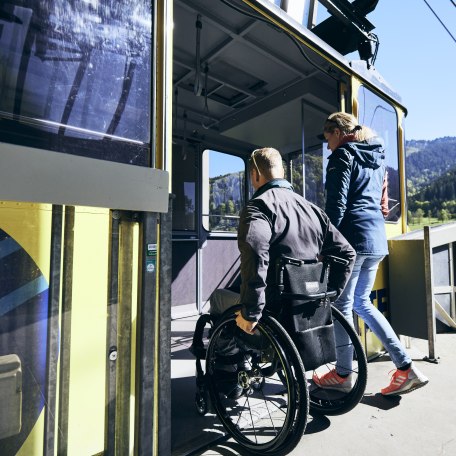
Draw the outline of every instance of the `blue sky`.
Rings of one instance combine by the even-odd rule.
[[[389,84],[402,98],[403,103],[408,109],[405,125],[406,139],[433,139],[446,136],[456,136],[456,43],[436,18],[423,0],[380,0],[375,10],[366,17],[377,27],[372,31],[379,36],[380,45],[375,66]],[[456,39],[456,8],[451,0],[426,0],[452,34]]]

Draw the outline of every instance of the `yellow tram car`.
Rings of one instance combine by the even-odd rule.
[[[236,241],[237,216],[252,192],[245,167],[252,149],[272,145],[282,153],[287,175],[295,190],[320,207],[324,205],[324,177],[328,150],[318,136],[329,113],[342,110],[352,113],[384,138],[389,178],[390,212],[386,224],[389,238],[406,232],[404,157],[404,105],[372,65],[377,41],[365,16],[378,2],[356,0],[358,10],[349,11],[344,1],[192,0],[108,0],[35,2],[12,0],[0,4],[0,389],[2,408],[0,423],[0,452],[1,456],[172,454],[171,432],[178,420],[171,412],[171,320],[205,312],[212,290],[230,285],[237,277],[240,262]],[[371,298],[382,311],[388,312],[387,261],[381,266]],[[373,357],[383,348],[360,322],[359,332],[368,355]],[[328,10],[327,17],[317,24],[317,8]],[[358,49],[361,60],[349,60],[344,56]]]

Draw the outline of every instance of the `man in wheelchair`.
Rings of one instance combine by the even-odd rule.
[[[261,316],[266,303],[276,303],[276,261],[283,256],[305,259],[321,259],[331,256],[347,260],[346,264],[338,263],[331,268],[328,284],[329,288],[336,291],[337,296],[342,292],[349,277],[356,255],[354,250],[342,235],[330,222],[325,212],[293,191],[292,185],[285,179],[281,154],[274,148],[264,148],[253,151],[249,161],[249,173],[255,192],[251,199],[241,213],[238,232],[238,245],[241,256],[241,279],[240,294],[227,290],[216,290],[211,297],[211,313],[220,314],[235,304],[241,305],[236,321],[237,326],[250,335]]]
[[[331,257],[337,257],[343,260],[331,266],[327,286],[338,296],[342,291],[349,277],[356,254],[348,242],[331,223],[323,211],[293,191],[293,187],[285,178],[281,154],[273,148],[264,148],[253,151],[249,161],[249,173],[255,193],[241,213],[238,232],[238,245],[241,256],[241,278],[240,293],[225,289],[216,290],[212,295],[210,301],[210,313],[215,316],[220,315],[232,306],[239,305],[235,324],[247,334],[252,335],[266,305],[275,313],[280,313],[277,285],[276,265],[279,258],[288,257],[303,259],[320,260]],[[238,371],[244,361],[236,363],[234,356],[236,348],[227,336],[226,345],[226,353],[231,353],[233,362],[220,363],[220,371]],[[238,388],[231,393],[235,396],[240,393]]]
[[[202,315],[197,322],[191,350],[196,357],[197,387],[195,402],[199,414],[203,415],[208,411],[209,401],[226,431],[251,454],[283,454],[295,446],[305,430],[309,410],[330,415],[346,413],[358,403],[364,392],[367,376],[367,363],[363,349],[355,330],[330,303],[329,297],[337,298],[343,290],[350,276],[356,255],[349,243],[331,223],[323,211],[294,192],[289,182],[285,180],[281,154],[272,147],[254,150],[249,161],[250,178],[256,192],[241,213],[238,234],[238,243],[241,261],[239,290],[219,289],[210,298],[210,313]],[[334,329],[342,327],[350,342],[344,349],[351,350],[355,361],[349,377],[350,389],[346,391],[331,391],[310,383],[310,373],[334,368],[338,350],[334,340]],[[206,324],[210,325],[207,348],[202,340]],[[205,361],[205,374],[201,360]]]

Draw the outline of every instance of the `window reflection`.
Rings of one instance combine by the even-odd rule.
[[[244,205],[245,161],[239,157],[224,153],[211,150],[206,150],[203,154],[203,226],[206,230],[214,232],[236,232],[238,227],[239,218],[239,214]]]
[[[14,0],[0,3],[0,130],[3,141],[127,163],[149,165],[148,143],[150,139],[150,121],[151,3],[145,0],[96,0],[76,2],[64,0],[36,1]]]
[[[387,169],[388,173],[388,184],[389,206],[390,212],[386,220],[394,222],[398,220],[400,216],[400,187],[398,157],[397,125],[398,121],[396,112],[394,107],[367,89],[366,87],[362,86],[359,91],[359,122],[373,129],[384,142]]]

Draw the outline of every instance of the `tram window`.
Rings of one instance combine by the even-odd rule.
[[[245,162],[242,158],[225,153],[211,150],[205,150],[203,154],[203,177],[202,181],[203,219],[203,226],[207,231],[216,232],[236,232],[238,227],[239,217],[240,211],[244,205]]]
[[[195,148],[189,145],[173,145],[173,162],[177,166],[173,166],[172,177],[172,191],[175,196],[173,203],[173,230],[182,231],[196,231],[196,200],[197,165],[196,158],[197,156]]]
[[[150,108],[152,22],[150,1],[142,0],[68,2],[64,0],[25,2],[21,0],[11,0],[0,5],[0,93],[0,131],[2,141],[17,144],[123,163],[150,166]]]
[[[373,129],[384,142],[388,179],[389,213],[386,220],[390,222],[397,222],[401,214],[400,209],[400,183],[398,157],[398,124],[397,113],[393,106],[372,92],[367,88],[362,85],[358,93],[359,111],[359,122]]]

